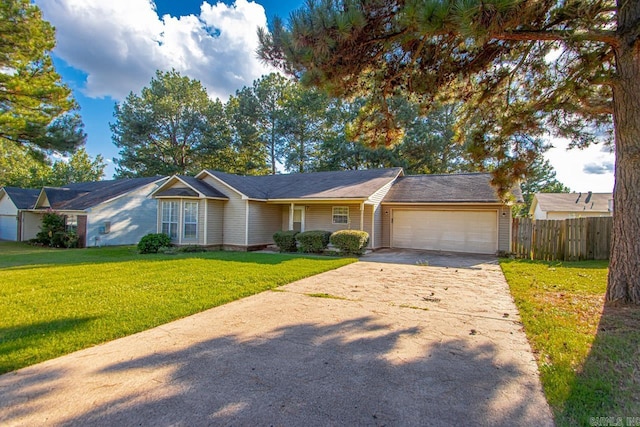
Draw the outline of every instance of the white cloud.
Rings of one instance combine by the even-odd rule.
[[[545,157],[549,160],[556,171],[556,178],[561,182],[566,185],[573,191],[612,192],[614,184],[614,175],[613,166],[615,161],[614,154],[607,150],[603,150],[601,145],[593,145],[585,149],[575,149],[567,150],[569,142],[562,139],[552,139],[553,147],[545,153]]]
[[[169,70],[173,68],[182,74],[201,81],[212,97],[225,98],[262,75],[273,70],[260,62],[255,53],[258,43],[256,32],[258,26],[267,27],[266,13],[261,5],[245,0],[236,0],[234,5],[202,3],[199,16],[192,15],[177,17],[168,16],[158,17],[153,0],[36,0],[46,19],[56,27],[57,43],[55,53],[73,67],[87,73],[87,80],[83,92],[90,97],[111,97],[120,101],[131,91],[137,92],[149,83],[156,70]]]

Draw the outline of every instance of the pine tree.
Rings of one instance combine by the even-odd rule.
[[[323,88],[333,95],[347,97],[365,93],[371,102],[361,112],[362,131],[385,129],[384,140],[389,143],[398,140],[402,133],[393,101],[396,97],[416,97],[426,110],[440,102],[463,101],[457,127],[459,140],[468,140],[473,158],[495,158],[494,185],[504,195],[513,183],[522,178],[541,147],[537,142],[547,131],[572,140],[575,145],[584,146],[594,143],[614,143],[616,152],[613,237],[606,300],[640,303],[640,155],[640,32],[640,1],[602,0],[534,1],[516,0],[363,0],[311,0],[306,7],[292,14],[288,29],[276,19],[271,33],[259,30],[261,57],[291,73],[298,75],[304,83]]]

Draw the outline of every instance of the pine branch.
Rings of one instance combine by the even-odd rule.
[[[565,31],[557,30],[548,30],[544,31],[519,31],[496,33],[490,35],[496,39],[510,41],[588,41],[601,42],[609,45],[615,48],[619,46],[620,41],[615,31],[597,30],[592,30],[584,32]]]

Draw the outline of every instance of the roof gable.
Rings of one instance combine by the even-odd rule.
[[[11,200],[17,209],[29,209],[33,208],[39,195],[40,191],[39,189],[26,189],[15,187],[1,187],[4,192]]]
[[[609,201],[613,199],[613,193],[594,193],[589,192],[585,193],[536,193],[532,205],[533,210],[536,203],[542,212],[610,212],[610,208]]]
[[[459,174],[422,175],[413,175],[398,178],[384,198],[382,203],[502,203],[495,189],[491,184],[492,175],[488,173],[461,173]],[[522,195],[519,187],[514,187],[512,193],[517,202],[522,202]]]
[[[219,199],[228,199],[228,197],[205,182],[193,177],[178,175],[174,175],[156,190],[151,194],[155,197],[199,197]],[[187,187],[174,187],[179,182]]]
[[[367,199],[385,185],[394,180],[403,173],[401,168],[380,169],[318,172],[299,174],[283,174],[260,176],[243,176],[208,170],[202,172],[208,174],[234,189],[240,194],[250,199],[269,200],[298,199]]]
[[[108,201],[152,183],[159,181],[166,178],[156,176],[156,177],[122,179],[113,180],[77,183],[74,183],[59,187],[44,187],[38,199],[35,208],[48,207],[59,210],[84,210]],[[45,200],[49,201],[46,205]]]

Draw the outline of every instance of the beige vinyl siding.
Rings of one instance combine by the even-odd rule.
[[[22,234],[20,240],[24,241],[32,239],[36,237],[36,235],[40,230],[42,223],[42,217],[45,212],[40,213],[24,212],[23,210],[22,215],[23,215]]]
[[[384,212],[381,203],[388,192],[396,180],[392,180],[367,199],[372,203],[372,208],[374,211],[374,230],[373,237],[368,245],[373,249],[384,247],[383,230],[383,218]]]
[[[333,232],[340,230],[349,229],[360,230],[360,205],[354,204],[346,204],[334,203],[336,204],[318,205],[309,205],[305,212],[305,230],[324,230]],[[332,224],[332,207],[349,207],[349,224]]]
[[[224,203],[223,241],[223,245],[246,246],[246,204],[248,201],[243,199],[234,189],[208,175],[202,180],[214,188],[226,195],[230,199]]]
[[[224,204],[225,202],[217,200],[208,200],[207,219],[207,245],[219,245],[223,244],[224,212]]]
[[[504,252],[511,252],[511,239],[512,221],[511,210],[509,206],[504,206],[499,209],[498,216],[498,250]]]
[[[249,201],[249,245],[273,244],[273,234],[281,229],[282,207],[279,205],[266,204],[265,202],[259,202]]]
[[[364,226],[363,230],[369,234],[369,240],[368,247],[371,248],[375,247],[374,244],[373,239],[376,236],[372,236],[372,230],[371,232],[373,226],[372,221],[372,215],[374,211],[375,207],[372,205],[365,205],[364,216]]]

